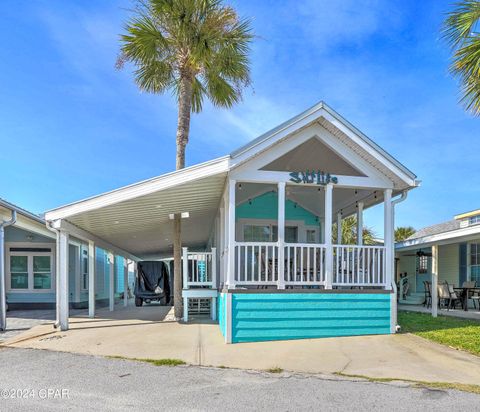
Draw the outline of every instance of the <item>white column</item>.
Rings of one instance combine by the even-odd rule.
[[[227,288],[231,289],[235,288],[235,207],[236,203],[235,199],[236,185],[236,180],[229,180],[228,197],[228,255],[227,278]]]
[[[89,317],[94,319],[95,315],[95,305],[96,283],[95,268],[96,264],[95,245],[93,241],[89,241],[88,246],[88,277],[89,275],[88,284],[88,288],[89,302],[88,306],[89,310]]]
[[[124,301],[124,306],[127,307],[128,305],[128,262],[127,258],[124,257]]]
[[[325,253],[325,289],[332,289],[333,277],[333,256],[332,233],[332,216],[333,210],[332,206],[333,198],[333,185],[329,183],[325,188],[325,203],[324,207],[325,213],[325,222],[324,226],[325,240],[325,244],[326,248]]]
[[[7,312],[6,303],[6,280],[5,255],[4,238],[5,240],[4,229],[3,224],[0,224],[0,313],[0,331],[5,331],[7,323],[6,316],[6,310]]]
[[[285,281],[284,266],[285,262],[284,258],[285,246],[285,192],[286,182],[278,182],[278,248],[278,272],[277,289],[285,289]]]
[[[110,252],[108,260],[109,260],[109,310],[112,311],[114,310],[114,300],[115,286],[114,277],[115,261],[114,254]]]
[[[225,262],[225,256],[224,254],[226,241],[225,228],[225,205],[223,198],[221,202],[220,213],[220,230],[219,255],[219,274],[220,272],[219,281],[219,285],[222,286],[225,282],[225,272],[226,274],[225,267],[226,267]]]
[[[438,293],[437,289],[438,283],[438,245],[434,245],[431,247],[432,255],[432,277],[431,288],[432,300],[431,311],[432,317],[437,317],[438,311]]]
[[[216,289],[217,287],[217,249],[216,247],[212,247],[211,249],[212,257],[212,269],[211,267],[212,275],[212,289]]]
[[[364,203],[362,202],[358,202],[357,205],[357,244],[361,246],[362,244],[363,246],[363,211]]]
[[[69,269],[69,233],[59,229],[57,237],[57,286],[58,284],[57,292],[58,314],[58,323],[62,331],[68,330],[69,324],[68,325],[69,315],[69,279],[68,275]]]
[[[339,212],[337,214],[337,244],[341,245],[342,243],[342,214],[343,213]]]
[[[392,199],[392,189],[385,189],[384,192],[384,234],[385,256],[385,288],[390,291],[392,287],[393,274],[394,266],[394,230],[392,204],[391,197]]]

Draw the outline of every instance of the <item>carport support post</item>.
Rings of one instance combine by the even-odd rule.
[[[432,275],[431,294],[432,302],[431,309],[432,317],[437,317],[438,313],[438,294],[437,290],[438,280],[438,245],[432,245],[431,249],[432,253]]]
[[[182,251],[182,261],[183,283],[183,289],[189,289],[189,284],[188,279],[189,281],[188,264],[188,248],[183,246]],[[184,322],[188,322],[188,299],[187,297],[183,297],[183,320]]]
[[[325,186],[325,203],[324,207],[325,213],[325,220],[324,229],[325,237],[324,241],[325,245],[325,289],[332,289],[333,277],[333,256],[332,233],[332,213],[333,187],[331,183],[330,183]]]
[[[114,275],[114,271],[115,261],[113,253],[110,252],[109,255],[109,309],[110,311],[114,311],[114,294],[115,290]]]
[[[128,262],[127,258],[124,257],[123,259],[124,265],[124,306],[127,307],[128,305]]]
[[[385,287],[387,290],[391,290],[393,286],[392,287],[394,264],[394,225],[393,218],[392,195],[392,189],[385,189],[384,192],[384,235],[385,257],[385,261],[384,265],[385,269]]]
[[[88,309],[89,317],[94,319],[95,315],[95,303],[96,305],[95,298],[96,288],[95,265],[96,261],[95,250],[95,245],[93,241],[88,241],[88,277],[89,275],[88,284],[88,288],[89,286],[88,292],[89,298]]]
[[[60,229],[57,233],[57,271],[58,293],[57,297],[58,307],[58,321],[61,331],[65,331],[68,330],[69,324],[69,294],[68,289],[69,283],[68,279],[69,265],[69,233]]]

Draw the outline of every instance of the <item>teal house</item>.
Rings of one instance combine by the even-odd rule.
[[[225,156],[156,177],[48,211],[45,215],[46,226],[54,232],[56,244],[56,297],[59,325],[67,331],[72,277],[70,248],[81,243],[75,256],[86,256],[88,282],[80,283],[79,302],[86,303],[92,316],[102,286],[115,270],[105,262],[103,252],[133,262],[149,259],[172,259],[173,216],[181,216],[183,292],[184,321],[189,323],[195,303],[202,302],[218,325],[226,343],[396,333],[396,288],[394,276],[394,209],[418,183],[414,174],[326,104],[321,102]],[[366,246],[362,237],[364,210],[379,207],[384,217],[384,243]],[[354,244],[342,244],[338,231],[343,219],[352,215],[357,217],[357,238]],[[112,287],[106,292],[112,302]]]

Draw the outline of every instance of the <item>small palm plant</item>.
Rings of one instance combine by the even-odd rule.
[[[405,240],[414,234],[416,231],[412,226],[409,226],[405,227],[397,227],[395,230],[394,234],[395,242],[400,242]]]
[[[185,149],[189,139],[190,119],[192,111],[197,113],[201,111],[205,99],[209,99],[215,106],[230,108],[241,100],[243,88],[250,84],[249,56],[250,46],[253,36],[249,21],[239,17],[234,9],[217,0],[139,0],[132,16],[125,26],[125,33],[121,37],[121,53],[116,65],[119,69],[127,62],[131,62],[135,67],[134,75],[135,81],[141,90],[152,93],[172,92],[178,102],[178,119],[176,137],[176,170],[185,168]],[[174,260],[175,274],[174,294],[175,316],[180,319],[182,315],[181,236],[181,216],[178,210],[174,218]]]
[[[342,219],[342,228],[342,236],[340,244],[347,245],[353,245],[357,243],[357,219],[355,215],[353,215]],[[363,244],[367,245],[371,245],[376,244],[375,238],[375,234],[372,229],[367,227],[363,227]],[[337,244],[337,223],[333,224],[332,232],[333,242]]]
[[[467,110],[471,112],[476,116],[480,116],[480,35],[478,31],[480,19],[480,0],[463,0],[456,4],[454,10],[448,13],[443,28],[443,35],[453,49],[453,60],[451,66],[451,72],[461,80],[462,96],[461,100],[464,104]]]

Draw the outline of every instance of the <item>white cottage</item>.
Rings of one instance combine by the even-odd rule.
[[[62,329],[68,329],[68,239],[73,236],[89,245],[90,313],[94,315],[95,277],[95,244],[99,243],[113,255],[120,255],[132,261],[171,256],[173,233],[172,215],[182,214],[183,275],[184,299],[210,298],[213,319],[217,316],[226,342],[238,342],[386,333],[394,333],[396,325],[396,297],[394,279],[394,208],[418,182],[414,174],[329,107],[321,102],[226,156],[157,177],[49,211],[46,215],[47,224],[57,231],[57,258],[59,319]],[[378,204],[384,204],[384,245],[365,246],[360,235],[356,245],[333,244],[332,224],[356,213],[361,228],[363,211]],[[187,303],[184,319],[188,319]]]

